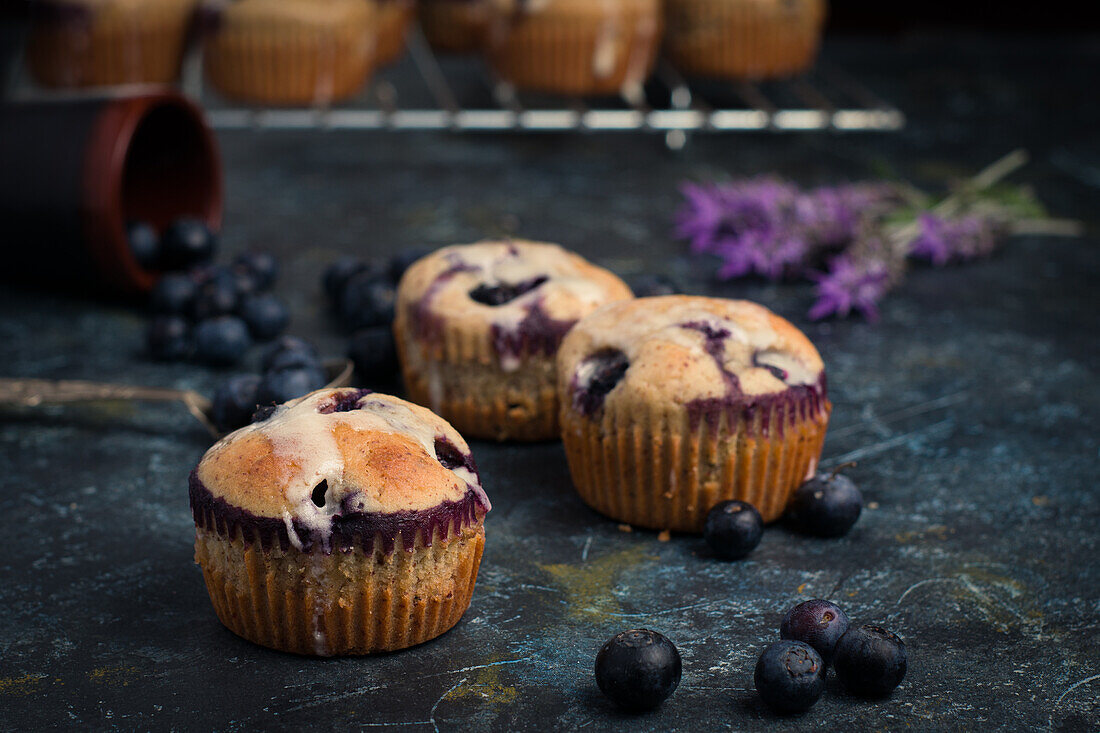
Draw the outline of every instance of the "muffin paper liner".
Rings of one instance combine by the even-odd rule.
[[[582,499],[594,509],[617,520],[642,527],[688,532],[701,532],[707,512],[718,502],[735,499],[751,503],[768,523],[780,517],[793,491],[815,470],[823,445],[831,405],[823,397],[812,396],[793,402],[793,408],[775,400],[764,409],[748,411],[727,410],[720,419],[693,419],[684,408],[613,410],[607,409],[593,421],[568,407],[561,410],[562,436],[573,481]]]
[[[489,4],[484,0],[422,0],[418,6],[418,13],[422,29],[431,46],[438,50],[457,53],[472,52],[480,50],[485,46],[490,25]]]
[[[411,0],[375,0],[375,16],[377,20],[377,37],[375,51],[375,63],[380,66],[397,60],[404,53],[406,33],[415,13],[415,8]]]
[[[211,84],[225,96],[250,102],[293,105],[323,104],[353,96],[365,85],[374,68],[375,52],[374,27],[367,23],[325,28],[314,26],[288,27],[281,25],[273,27],[218,28],[207,38],[204,47],[204,60],[206,75]]]
[[[719,77],[760,79],[794,75],[809,68],[816,56],[826,12],[825,0],[796,0],[792,11],[780,0],[666,0],[666,52],[673,65],[682,73]]]
[[[386,583],[369,580],[356,587],[347,583],[335,588],[326,588],[322,576],[334,556],[290,551],[285,557],[303,571],[296,575],[275,572],[272,554],[280,549],[264,550],[258,541],[246,544],[239,535],[231,540],[213,533],[199,533],[196,540],[196,560],[202,567],[206,587],[219,620],[234,633],[257,644],[284,651],[314,656],[357,655],[402,649],[431,640],[454,627],[470,604],[484,545],[484,530],[479,527],[459,553],[448,560],[444,558],[448,543],[439,541],[428,547],[419,545],[410,551],[402,549],[389,556],[357,553],[365,564],[389,564]],[[224,550],[218,543],[231,543],[235,552],[243,553],[245,583],[232,576],[212,559]],[[436,572],[452,582],[433,594],[418,587],[418,575]]]
[[[635,3],[622,3],[618,22],[620,35],[614,42],[615,55],[604,72],[600,57],[606,25],[593,17],[555,17],[552,10],[535,11],[529,16],[521,15],[518,21],[497,20],[490,36],[489,61],[495,72],[517,87],[552,93],[589,95],[615,94],[626,86],[643,82],[651,74],[659,47],[661,20],[658,7],[647,10],[634,7]]]
[[[189,2],[161,2],[150,0],[126,15],[98,11],[92,8],[52,13],[35,22],[29,35],[26,54],[29,69],[38,83],[53,87],[99,86],[138,83],[171,83],[178,79],[195,3]]]

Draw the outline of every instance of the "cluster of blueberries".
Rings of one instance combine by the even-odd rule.
[[[412,248],[392,257],[386,262],[373,264],[353,256],[344,256],[330,263],[323,273],[322,286],[332,311],[343,327],[349,333],[348,356],[354,361],[360,381],[370,384],[395,382],[398,364],[392,329],[394,315],[396,287],[403,274],[414,262],[430,252],[428,249]]]
[[[837,678],[853,694],[866,697],[885,697],[903,680],[908,662],[904,642],[896,635],[876,625],[851,626],[847,614],[832,602],[816,599],[798,604],[787,612],[780,627],[780,639],[762,652],[755,669],[754,681],[761,698],[775,711],[785,713],[803,712],[813,705],[824,691],[826,666],[833,664]],[[682,661],[676,647],[664,636],[651,630],[630,630],[612,637],[598,653],[594,672],[600,689],[622,708],[635,711],[655,708],[675,690],[681,678]],[[804,483],[792,497],[786,517],[792,526],[803,533],[823,537],[838,537],[847,533],[857,521],[862,511],[862,494],[851,479],[836,472],[820,474]],[[712,507],[705,522],[704,539],[715,557],[734,560],[747,556],[759,543],[763,533],[763,520],[753,505],[739,501],[727,501]]]
[[[862,494],[851,479],[837,472],[839,468],[830,474],[819,474],[802,484],[791,498],[785,517],[791,527],[804,534],[821,537],[839,537],[845,535],[854,525],[861,514],[863,502]],[[753,551],[761,541],[764,526],[762,518],[756,508],[745,502],[733,500],[717,504],[708,513],[704,527],[704,539],[714,556],[730,560],[741,559]]]
[[[835,604],[827,600],[813,599],[799,604],[787,611],[780,627],[780,640],[767,646],[758,659],[754,673],[754,684],[762,700],[777,713],[802,713],[814,705],[824,692],[827,666],[831,663],[840,682],[851,694],[867,698],[886,697],[900,684],[907,670],[907,655],[904,641],[895,634],[875,625],[851,626],[847,614]],[[649,630],[637,629],[618,633],[602,647],[595,661],[595,676],[600,690],[625,711],[642,711],[656,708],[675,691],[681,679],[682,661],[676,646],[665,635]]]
[[[274,406],[321,388],[327,383],[328,379],[318,352],[312,344],[294,336],[285,335],[278,338],[264,350],[261,360],[262,375],[251,374],[236,376],[225,381],[215,393],[212,402],[212,419],[220,432],[229,432],[248,424],[258,417],[266,417],[265,411],[270,411]]]
[[[214,366],[228,366],[238,362],[255,341],[267,341],[281,335],[290,320],[290,313],[284,303],[268,292],[277,277],[277,262],[270,253],[248,252],[240,255],[228,266],[214,265],[213,260],[217,246],[217,236],[203,221],[182,217],[170,224],[160,237],[148,223],[132,223],[129,228],[129,240],[136,257],[144,266],[164,271],[150,294],[149,305],[153,315],[147,331],[147,349],[152,358],[169,361],[192,359]]]

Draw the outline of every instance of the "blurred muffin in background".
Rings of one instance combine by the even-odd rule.
[[[364,86],[374,68],[377,18],[373,3],[363,0],[238,0],[234,2],[209,3],[203,8],[208,27],[204,40],[205,75],[216,90],[227,97],[250,102],[285,105],[321,105],[353,96]]]
[[[490,27],[490,0],[421,0],[418,7],[418,15],[421,26],[427,40],[434,49],[447,52],[462,53],[478,51],[485,47]]]
[[[416,13],[415,0],[369,0],[375,11],[377,32],[375,56],[375,62],[378,67],[398,60],[405,49],[405,41],[408,28]]]
[[[519,88],[545,92],[582,95],[607,95],[641,84],[651,73],[658,52],[662,25],[659,0],[492,0],[493,15],[489,41],[489,63],[499,76]]]
[[[793,75],[809,69],[816,57],[826,13],[826,0],[665,0],[666,53],[673,65],[683,74],[740,79],[767,79]]]
[[[53,87],[83,87],[140,83],[171,83],[178,79],[183,55],[197,0],[40,0],[32,5],[32,22],[27,44],[27,62],[34,79],[42,85]]]

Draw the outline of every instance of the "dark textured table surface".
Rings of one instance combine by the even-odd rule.
[[[560,445],[473,445],[493,502],[484,561],[472,606],[455,630],[419,648],[374,658],[317,660],[270,652],[233,637],[215,619],[192,555],[185,477],[210,441],[178,406],[108,404],[0,412],[0,529],[7,542],[0,564],[0,729],[210,729],[396,727],[413,730],[1010,728],[1096,729],[1100,723],[1100,583],[1097,480],[1100,250],[1096,239],[1015,238],[991,261],[942,271],[919,269],[885,303],[881,323],[806,321],[807,285],[712,284],[691,277],[682,249],[667,233],[681,178],[777,172],[810,184],[895,172],[921,185],[971,172],[1016,146],[1028,147],[1035,161],[1023,174],[1057,214],[1094,223],[1100,172],[1096,39],[922,39],[889,43],[831,42],[825,54],[906,109],[911,125],[898,135],[700,135],[682,153],[668,153],[656,137],[231,133],[222,135],[227,179],[226,250],[265,246],[281,254],[285,274],[276,289],[294,309],[292,332],[312,337],[333,354],[343,340],[323,308],[316,281],[326,261],[343,252],[382,256],[417,243],[443,244],[508,232],[561,242],[622,273],[665,268],[685,278],[691,291],[755,298],[803,326],[826,358],[834,409],[825,462],[860,461],[852,472],[870,504],[852,534],[837,541],[806,540],[777,526],[749,559],[732,565],[705,558],[697,538],[622,531],[584,506],[572,491]],[[909,675],[890,699],[869,704],[846,696],[833,685],[817,706],[800,718],[774,718],[752,690],[751,668],[788,606],[807,597],[832,597],[856,619],[881,622],[904,636],[910,648]],[[143,318],[138,312],[43,293],[0,292],[0,371],[4,375],[101,379],[212,390],[225,373],[149,362],[139,353]],[[682,686],[659,711],[637,717],[622,716],[597,692],[591,672],[595,651],[615,631],[634,627],[659,629],[677,643],[685,662]]]

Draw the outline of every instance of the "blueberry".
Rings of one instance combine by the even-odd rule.
[[[187,320],[177,315],[157,316],[150,322],[146,333],[148,351],[153,358],[168,361],[180,360],[187,357],[191,351],[192,345],[190,326]]]
[[[238,362],[252,344],[245,322],[236,316],[220,316],[202,321],[195,328],[195,353],[198,361],[217,366],[230,365]]]
[[[362,272],[348,280],[341,295],[340,302],[340,313],[345,326],[352,331],[375,326],[389,326],[394,317],[394,300],[395,294],[393,286],[388,280],[372,272]]]
[[[156,269],[160,266],[161,254],[161,246],[159,237],[153,226],[146,222],[140,221],[132,221],[127,226],[127,238],[130,250],[139,264],[146,269]]]
[[[403,251],[395,255],[390,259],[388,269],[391,282],[397,284],[407,269],[418,260],[426,256],[432,252],[432,248],[422,247],[414,247]]]
[[[161,239],[161,258],[164,269],[172,270],[181,269],[211,260],[214,255],[217,243],[216,236],[203,221],[193,218],[180,218],[170,224]]]
[[[261,367],[264,372],[294,367],[311,366],[319,366],[320,362],[318,352],[312,344],[300,338],[288,335],[284,335],[278,338],[267,347],[261,358]]]
[[[348,356],[354,363],[358,376],[362,383],[391,380],[396,376],[398,369],[397,355],[392,332],[390,328],[382,326],[358,331],[350,337],[348,345]]]
[[[253,250],[239,255],[233,260],[234,271],[242,271],[250,275],[256,291],[265,291],[273,285],[278,275],[278,266],[276,258],[271,253]]]
[[[595,664],[596,680],[601,691],[622,708],[633,712],[656,708],[675,691],[681,679],[682,665],[680,654],[672,642],[660,633],[644,629],[621,632],[607,641],[598,653]]]
[[[852,481],[844,476],[835,473],[828,476],[821,474],[804,483],[795,493],[787,509],[787,516],[796,529],[806,534],[824,537],[839,537],[845,535],[859,519],[863,502],[861,493]]]
[[[825,668],[822,658],[811,646],[800,641],[782,640],[769,645],[760,656],[755,668],[754,681],[756,689],[766,704],[777,712],[788,713],[802,712],[810,708],[821,696],[825,687]]]
[[[831,659],[838,640],[849,629],[849,620],[845,612],[832,602],[820,599],[815,599],[800,603],[789,610],[783,618],[780,628],[780,638],[801,641],[813,647],[820,655],[827,665]]]
[[[255,375],[245,375],[231,378],[222,384],[215,393],[212,403],[212,417],[217,429],[222,432],[228,432],[248,424],[253,413],[258,405],[257,392],[260,382],[260,377]]]
[[[469,297],[476,302],[491,306],[498,306],[503,305],[535,289],[543,284],[549,279],[545,276],[540,276],[513,284],[503,283],[492,285],[482,283],[469,292]]]
[[[167,273],[156,282],[150,294],[150,307],[154,312],[181,315],[189,312],[196,293],[197,288],[194,282],[188,275],[180,273]]]
[[[276,412],[276,407],[273,403],[266,405],[259,405],[253,413],[250,419],[250,423],[262,422],[270,418]]]
[[[257,340],[266,341],[274,338],[282,333],[286,328],[290,319],[289,311],[282,301],[270,294],[251,295],[243,299],[239,311],[240,315],[246,323],[252,336]]]
[[[323,387],[327,381],[323,372],[318,366],[306,367],[276,370],[267,372],[263,377],[258,388],[257,397],[258,403],[263,405],[280,404],[312,392]]]
[[[624,353],[615,349],[603,349],[588,356],[578,368],[573,387],[573,405],[582,414],[591,417],[600,411],[607,396],[624,377],[629,367],[629,361]]]
[[[904,641],[894,633],[873,625],[864,625],[850,628],[837,642],[833,661],[837,677],[848,691],[856,695],[868,697],[880,697],[888,695],[903,679],[907,670],[907,655]]]
[[[344,256],[329,264],[325,269],[322,280],[324,291],[330,300],[335,304],[339,304],[346,283],[354,276],[368,270],[369,266],[359,258],[351,256]]]
[[[239,295],[236,285],[231,278],[213,277],[198,287],[191,308],[191,315],[194,320],[201,321],[220,316],[231,314],[237,309],[239,302]]]
[[[763,520],[757,509],[750,504],[740,501],[732,500],[719,503],[708,512],[704,526],[704,539],[714,554],[724,559],[734,560],[744,558],[757,547],[762,537],[763,529]]]
[[[660,274],[644,274],[633,277],[628,284],[635,296],[639,298],[680,294],[682,290],[670,277]]]

